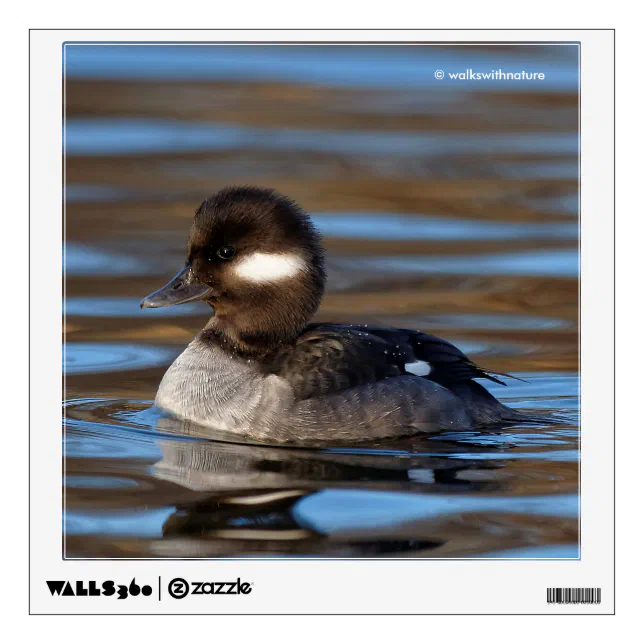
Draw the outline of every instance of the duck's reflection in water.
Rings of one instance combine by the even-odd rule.
[[[285,489],[259,493],[248,492],[243,494],[227,496],[215,495],[198,502],[177,506],[177,511],[163,524],[163,534],[166,541],[159,543],[155,550],[168,552],[169,539],[175,547],[180,546],[184,556],[226,556],[281,555],[359,557],[379,556],[426,551],[442,545],[442,541],[433,540],[378,538],[358,538],[338,540],[306,523],[295,511],[296,504],[311,493],[294,489]]]
[[[284,555],[349,557],[390,556],[428,556],[447,541],[433,529],[407,531],[404,526],[410,517],[404,509],[413,493],[442,494],[452,492],[499,491],[501,484],[493,474],[502,464],[488,460],[454,458],[454,444],[437,442],[423,444],[425,453],[416,455],[393,443],[375,446],[328,449],[274,447],[215,441],[166,439],[159,442],[163,456],[151,469],[155,477],[181,486],[192,492],[187,501],[175,503],[176,510],[163,524],[163,540],[152,546],[157,556],[223,556]],[[390,513],[380,521],[381,526],[363,530],[325,529],[303,510],[304,502],[326,490],[371,491],[364,501],[375,510],[381,502],[380,494],[387,494],[382,510]],[[165,432],[192,435],[204,430],[190,424],[161,418],[157,427]],[[402,492],[398,510],[390,511],[392,493]],[[330,509],[342,511],[331,498]],[[489,478],[480,476],[481,470],[490,472]],[[478,476],[463,475],[468,471],[477,471]],[[441,451],[450,453],[449,457],[440,456]]]

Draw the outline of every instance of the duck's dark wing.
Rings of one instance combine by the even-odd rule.
[[[470,429],[477,426],[524,419],[521,414],[503,405],[473,378],[497,379],[473,363],[458,349],[446,341],[417,331],[382,327],[321,324],[312,324],[305,329],[293,346],[286,347],[264,362],[266,375],[275,376],[279,386],[287,386],[293,398],[290,426],[296,428],[299,436],[316,441],[323,434],[326,440],[355,440],[358,435],[365,440],[447,429]]]
[[[437,337],[412,330],[359,325],[310,324],[299,337],[295,347],[275,356],[267,368],[289,382],[297,398],[304,399],[325,395],[361,385],[405,375],[414,375],[428,379],[450,389],[460,389],[459,384],[471,381],[475,378],[486,378],[497,382],[501,382],[487,371],[477,366],[452,344]]]
[[[447,387],[455,383],[464,382],[477,378],[482,378],[490,380],[498,384],[505,385],[503,381],[499,380],[495,375],[509,376],[507,374],[490,371],[476,365],[460,350],[455,346],[447,341],[432,335],[413,330],[389,328],[369,327],[371,333],[386,340],[391,344],[406,346],[415,360],[426,363],[429,371],[426,377],[431,380]]]

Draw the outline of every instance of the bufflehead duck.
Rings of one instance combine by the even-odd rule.
[[[457,347],[437,337],[412,330],[373,326],[309,322],[322,300],[326,275],[321,237],[303,210],[296,203],[272,190],[253,187],[229,187],[206,200],[197,209],[190,229],[185,266],[169,283],[140,302],[142,308],[154,308],[204,300],[214,311],[205,327],[168,369],[160,384],[154,405],[181,419],[264,443],[363,441],[445,430],[467,430],[479,426],[519,420],[525,417],[498,402],[475,378],[500,382],[492,373],[475,365]]]

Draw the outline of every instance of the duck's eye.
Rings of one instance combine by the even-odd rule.
[[[236,251],[234,247],[228,246],[224,246],[219,248],[216,252],[217,256],[222,259],[226,260],[231,258],[235,255]]]

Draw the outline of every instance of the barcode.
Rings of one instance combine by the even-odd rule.
[[[601,603],[601,588],[547,588],[547,602],[550,604],[597,604]]]

